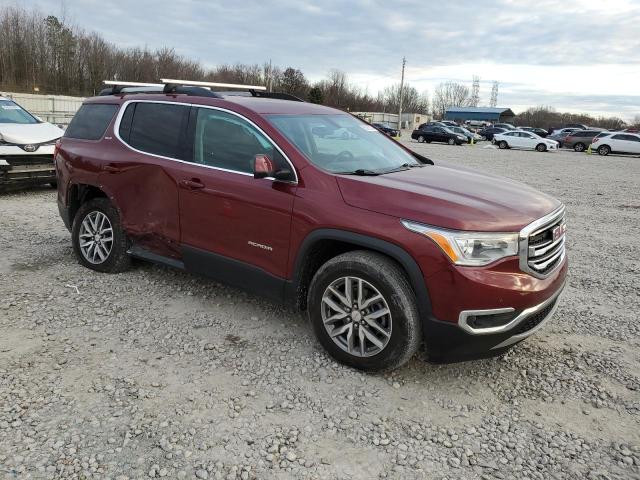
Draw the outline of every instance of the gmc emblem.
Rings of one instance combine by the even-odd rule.
[[[553,241],[556,241],[566,233],[566,224],[562,224],[555,227],[552,231]]]

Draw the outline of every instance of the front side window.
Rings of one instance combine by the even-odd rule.
[[[283,156],[267,138],[256,128],[248,122],[240,117],[223,111],[205,108],[198,108],[193,152],[194,156],[193,161],[196,163],[236,172],[253,173],[255,155],[265,154],[275,162],[276,169],[290,169]]]
[[[12,101],[2,99],[0,102],[0,123],[25,124],[34,124],[39,123],[37,119],[21,107]]]
[[[82,105],[73,118],[65,132],[64,137],[77,139],[90,140],[99,140],[104,134],[114,115],[118,109],[118,105],[114,104],[99,104],[91,103]]]
[[[391,139],[374,128],[346,114],[312,115],[288,115],[274,114],[267,117],[269,121],[315,165],[332,173],[351,173],[360,170],[382,173],[407,166],[420,164],[414,157],[399,146]],[[330,131],[329,135],[317,135],[319,131]]]
[[[184,150],[181,143],[186,127],[189,110],[189,106],[167,103],[135,102],[128,106],[121,121],[119,133],[122,139],[132,147],[143,152],[170,158],[181,159]]]

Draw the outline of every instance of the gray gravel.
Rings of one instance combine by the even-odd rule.
[[[550,479],[640,479],[640,281],[640,159],[579,154],[502,151],[478,147],[409,144],[429,156],[523,180],[561,199],[568,207],[570,279],[554,321],[548,327],[501,358],[450,365],[430,365],[420,355],[403,368],[387,375],[366,375],[336,364],[322,352],[303,316],[231,288],[162,267],[140,264],[125,274],[105,276],[80,267],[73,258],[69,235],[58,218],[54,192],[42,188],[0,197],[0,478],[52,478],[347,479]]]

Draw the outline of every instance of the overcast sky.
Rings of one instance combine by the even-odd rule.
[[[628,120],[640,114],[640,0],[462,0],[446,2],[399,0],[393,2],[372,0],[191,0],[140,0],[130,1],[78,0],[20,0],[20,6],[36,6],[44,13],[57,15],[86,30],[96,31],[118,46],[174,47],[177,52],[211,66],[221,63],[261,63],[270,58],[276,65],[298,67],[312,80],[321,79],[332,67],[345,71],[352,82],[374,94],[386,85],[399,81],[402,55],[407,57],[406,81],[420,90],[432,91],[439,82],[452,79],[470,85],[473,74],[481,77],[481,104],[488,104],[492,79],[500,82],[499,105],[519,111],[535,105],[549,105],[561,110],[620,116]]]

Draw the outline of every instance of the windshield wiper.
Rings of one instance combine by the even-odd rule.
[[[338,174],[348,175],[369,176],[375,176],[380,174],[380,172],[376,172],[372,170],[362,169],[356,169],[358,170],[341,172],[335,172]]]

